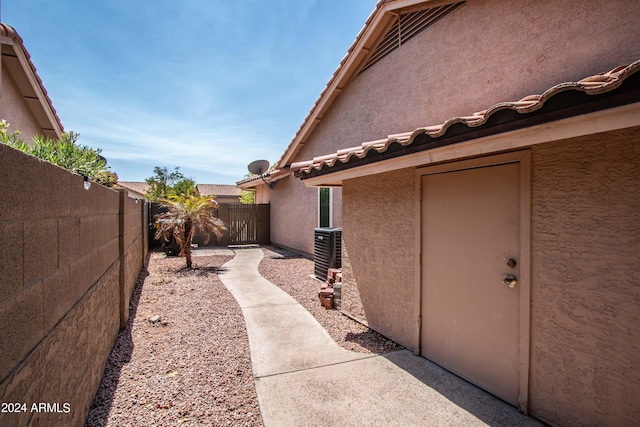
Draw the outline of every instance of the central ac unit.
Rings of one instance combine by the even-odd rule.
[[[314,235],[314,271],[316,278],[326,282],[329,268],[341,268],[341,228],[316,228]]]

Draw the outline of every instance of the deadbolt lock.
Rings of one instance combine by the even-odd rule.
[[[508,266],[512,268],[516,266],[517,265],[517,261],[515,259],[511,258],[509,258],[506,263]]]
[[[511,274],[506,274],[503,279],[503,283],[507,285],[511,288],[514,288],[517,284],[517,278],[515,275]]]

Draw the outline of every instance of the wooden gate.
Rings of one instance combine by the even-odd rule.
[[[259,243],[264,244],[269,243],[269,205],[264,205],[244,204],[239,203],[227,205],[229,210],[228,230],[229,236],[229,244],[254,244]]]
[[[214,234],[207,239],[205,235],[197,230],[192,242],[201,246],[222,246],[242,244],[270,244],[270,212],[268,204],[255,204],[251,205],[247,204],[234,203],[232,204],[221,204],[215,215],[223,221],[228,228],[218,240]],[[156,203],[152,203],[149,210],[149,241],[150,247],[159,246],[163,243],[161,240],[156,241],[153,237],[155,232],[154,221],[157,214],[166,211],[166,208],[162,208]]]

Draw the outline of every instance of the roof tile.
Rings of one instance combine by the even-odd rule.
[[[234,185],[212,184],[197,184],[196,187],[198,191],[201,196],[213,195],[218,196],[235,196],[239,197],[242,190]]]
[[[14,28],[4,23],[0,23],[0,35],[14,40],[23,52],[34,75],[50,109],[61,131],[64,132],[64,128],[50,98],[46,89],[43,84],[43,83],[37,72],[37,70],[31,59],[31,57],[23,42],[23,40]]]
[[[150,185],[145,182],[136,182],[118,181],[117,184],[119,187],[136,192],[142,194],[146,194],[144,193],[148,190],[149,186]]]
[[[570,90],[581,91],[589,95],[595,95],[610,91],[620,86],[628,76],[640,70],[640,60],[629,65],[620,66],[608,72],[587,77],[577,82],[567,82],[556,85],[539,95],[530,95],[514,102],[502,102],[494,105],[488,109],[468,116],[452,118],[441,124],[427,126],[416,129],[412,132],[390,135],[385,139],[365,142],[358,146],[339,150],[333,154],[315,157],[312,161],[297,162],[291,165],[291,170],[299,174],[308,174],[314,169],[331,168],[339,161],[346,164],[354,156],[364,158],[370,150],[375,150],[380,153],[385,152],[391,144],[397,143],[403,146],[407,146],[412,144],[416,136],[424,133],[434,138],[443,136],[452,125],[460,123],[470,127],[476,127],[485,124],[493,114],[501,110],[510,109],[522,114],[533,112],[543,107],[544,103],[553,96],[561,92]]]

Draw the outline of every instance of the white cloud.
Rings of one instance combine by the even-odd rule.
[[[77,88],[64,92],[75,95],[59,100],[59,109],[64,113],[66,129],[81,133],[80,143],[101,149],[108,160],[119,160],[153,162],[154,166],[176,165],[208,173],[214,170],[218,173],[239,179],[246,173],[246,164],[258,158],[274,159],[279,157],[287,142],[279,143],[274,126],[267,122],[247,122],[228,111],[213,113],[207,121],[190,120],[168,116],[123,99],[117,102],[110,98],[100,98],[91,103],[89,94],[83,94]],[[121,179],[127,180],[128,171],[115,171],[121,175]],[[84,99],[80,105],[76,99]]]

